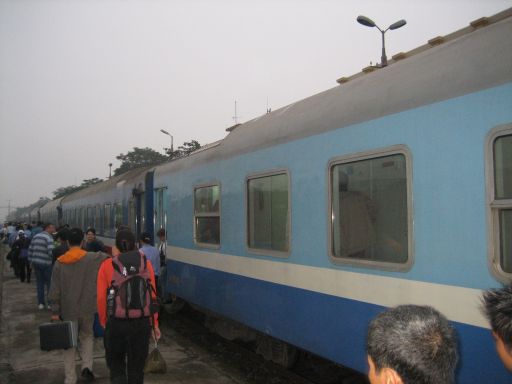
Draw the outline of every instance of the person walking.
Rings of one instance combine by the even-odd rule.
[[[96,230],[93,228],[88,228],[86,231],[86,238],[83,244],[82,248],[89,252],[105,252],[105,248],[103,242],[102,242],[96,238]]]
[[[30,283],[31,275],[31,269],[28,260],[28,251],[31,241],[30,237],[28,237],[24,231],[20,231],[18,238],[13,245],[14,247],[18,249],[17,266],[18,276],[21,282],[25,282]]]
[[[155,282],[158,292],[159,290],[159,283],[158,281],[160,273],[160,256],[159,252],[157,248],[151,245],[151,235],[147,232],[143,232],[140,237],[142,244],[140,251],[146,256],[147,260],[151,262],[153,269],[155,278]]]
[[[93,329],[94,315],[96,311],[96,278],[101,263],[109,256],[103,253],[86,252],[80,248],[83,237],[83,231],[77,227],[67,231],[68,242],[70,247],[68,251],[57,259],[53,268],[49,297],[52,304],[52,321],[62,320],[66,321],[71,320],[78,324],[82,363],[81,378],[87,381],[95,380],[92,369],[93,361]],[[76,348],[71,348],[63,351],[65,378],[64,384],[75,384],[77,380],[75,361]]]
[[[158,324],[158,315],[150,305],[155,298],[155,282],[152,264],[136,249],[134,234],[129,230],[119,230],[116,235],[116,246],[120,253],[108,259],[102,264],[98,273],[97,288],[97,304],[100,322],[105,329],[104,341],[106,362],[110,370],[110,379],[113,384],[142,384],[144,380],[144,367],[148,352],[152,326],[154,336],[157,341],[161,336]],[[132,294],[129,299],[126,294],[128,290],[132,292],[140,292],[140,295]]]
[[[55,230],[54,224],[48,223],[43,226],[44,230],[34,236],[30,244],[28,255],[28,260],[34,270],[36,275],[37,291],[38,307],[40,310],[44,309],[46,303],[47,308],[50,309],[50,303],[45,300],[45,286],[46,288],[46,292],[49,292],[51,279],[53,257],[52,252],[54,248],[54,240],[52,235]]]

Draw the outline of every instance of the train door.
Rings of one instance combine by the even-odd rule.
[[[135,230],[136,240],[139,241],[139,236],[142,231],[144,223],[143,217],[145,208],[145,204],[142,204],[143,200],[144,194],[145,193],[141,192],[135,195]]]
[[[155,190],[155,200],[154,207],[155,205],[153,221],[154,225],[154,239],[157,239],[156,233],[161,229],[166,229],[167,218],[165,209],[164,204],[166,187],[162,187]]]
[[[136,232],[137,221],[136,210],[136,200],[135,198],[131,198],[128,203],[128,225],[130,229],[134,232]]]
[[[145,211],[143,215],[145,221],[144,224],[144,231],[149,232],[147,233],[153,234],[155,229],[154,222],[154,189],[153,185],[154,175],[154,171],[149,171],[151,172],[146,173],[145,180]],[[152,243],[154,245],[154,237]]]

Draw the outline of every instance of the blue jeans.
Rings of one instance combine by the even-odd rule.
[[[37,294],[38,304],[42,304],[45,305],[45,285],[47,289],[46,292],[46,296],[50,289],[51,276],[52,272],[52,265],[43,265],[33,264],[33,268],[35,272],[36,277],[37,289]]]

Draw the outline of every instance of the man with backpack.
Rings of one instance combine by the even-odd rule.
[[[95,379],[92,372],[93,356],[93,326],[96,309],[96,283],[97,273],[101,264],[108,256],[107,254],[87,252],[80,247],[84,232],[78,228],[73,228],[67,232],[67,242],[70,246],[69,250],[57,259],[53,268],[49,297],[52,303],[52,321],[69,320],[77,322],[81,349],[82,366],[81,377],[89,382]],[[75,364],[75,348],[71,348],[64,351],[65,384],[74,384],[77,380]]]
[[[142,384],[144,379],[144,365],[148,354],[150,337],[152,333],[154,338],[159,339],[161,334],[158,325],[155,282],[153,267],[143,254],[136,249],[135,236],[128,228],[117,231],[116,238],[116,247],[120,253],[107,260],[102,264],[98,273],[97,286],[97,304],[100,323],[105,329],[104,341],[107,365],[110,370],[111,383],[120,384]]]

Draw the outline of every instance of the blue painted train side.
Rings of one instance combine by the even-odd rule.
[[[362,371],[366,369],[364,345],[367,323],[384,307],[406,303],[433,305],[447,315],[457,330],[460,338],[461,361],[457,377],[459,383],[482,382],[506,383],[509,375],[495,354],[487,323],[479,309],[480,290],[498,286],[500,281],[510,281],[510,274],[502,272],[490,254],[489,191],[492,177],[486,170],[492,160],[489,138],[498,132],[505,138],[512,134],[512,92],[511,43],[503,38],[512,32],[512,20],[508,19],[459,38],[374,74],[355,78],[348,88],[330,90],[238,127],[218,146],[185,162],[180,161],[157,168],[154,183],[168,186],[169,277],[168,288],[177,296],[296,346]],[[408,230],[409,263],[398,268],[377,263],[338,262],[332,255],[331,234],[332,165],[355,159],[377,158],[383,154],[403,154],[408,172],[411,225]],[[289,250],[278,255],[252,250],[248,245],[247,188],[252,175],[277,173],[288,176],[290,193]],[[213,247],[199,242],[194,192],[205,185],[220,188],[220,243]],[[469,56],[476,62],[464,63]]]

